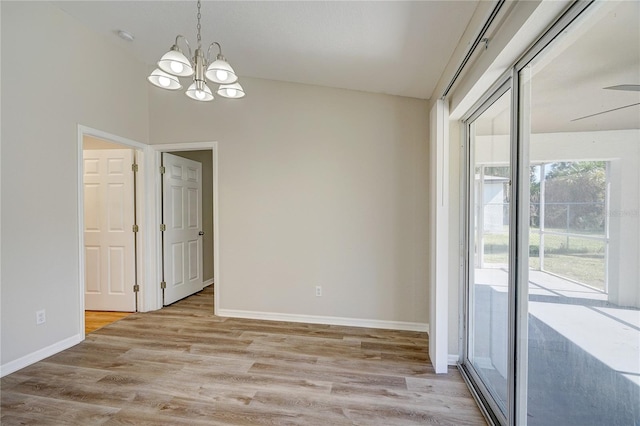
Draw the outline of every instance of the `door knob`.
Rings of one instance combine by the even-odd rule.
[[[204,231],[200,231],[198,235],[201,236],[202,236],[206,233]]]

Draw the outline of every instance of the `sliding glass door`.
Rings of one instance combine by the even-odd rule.
[[[492,422],[507,425],[640,425],[640,5],[640,1],[576,3],[504,77],[502,83],[487,95],[463,121],[466,129],[465,308],[462,368]]]
[[[526,405],[528,425],[640,425],[640,288],[638,264],[640,259],[639,194],[640,172],[640,1],[596,4],[596,9],[582,15],[518,70],[521,113],[521,146],[527,151],[529,174],[529,252],[531,256],[528,284],[528,316]]]
[[[468,315],[467,358],[474,380],[479,384],[499,415],[505,418],[507,405],[508,349],[508,324],[510,228],[510,115],[511,91],[506,84],[488,99],[468,121],[467,130],[469,139],[468,152],[469,160],[467,169],[469,202],[467,216],[468,259],[466,271],[468,278]]]

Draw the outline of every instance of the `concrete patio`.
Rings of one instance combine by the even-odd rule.
[[[617,306],[607,301],[607,294],[587,286],[541,271],[530,270],[529,274],[528,379],[528,404],[529,424],[594,424],[635,424],[640,418],[640,309]],[[488,342],[478,355],[479,362],[475,364],[489,380],[494,383],[498,393],[505,388],[506,366],[505,352],[507,335],[507,271],[503,268],[475,269],[475,292],[478,297],[475,308],[477,320],[489,322],[476,328],[475,339]]]

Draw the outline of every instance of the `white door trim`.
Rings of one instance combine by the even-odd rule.
[[[148,145],[79,124],[77,128],[77,202],[79,272],[78,301],[79,312],[78,316],[79,334],[85,339],[85,318],[84,314],[85,308],[85,270],[84,247],[84,220],[83,151],[84,136],[89,136],[115,143],[135,149],[141,169],[147,157],[143,154],[148,150]],[[140,241],[144,241],[145,234],[144,229],[145,211],[142,197],[137,197],[138,219],[141,230],[139,235]],[[138,276],[140,285],[139,302],[139,310],[144,310],[144,283],[145,271],[138,267]],[[144,264],[140,259],[144,259],[146,251],[144,245],[140,244],[137,261],[139,266]],[[137,186],[137,194],[145,194],[145,179],[138,179]],[[139,176],[144,176],[141,172]]]
[[[214,243],[214,314],[218,314],[221,295],[220,290],[219,249],[219,224],[218,219],[219,215],[218,202],[218,141],[211,142],[198,142],[152,145],[153,154],[146,157],[147,182],[152,182],[155,187],[153,191],[147,191],[148,206],[152,207],[147,210],[146,220],[150,229],[159,229],[160,224],[161,200],[161,177],[158,172],[160,165],[160,156],[161,152],[208,150],[212,150],[213,186],[213,221]],[[147,264],[152,271],[153,275],[149,291],[148,300],[158,309],[162,307],[162,294],[159,287],[161,272],[161,259],[162,253],[160,241],[158,237],[159,232],[150,232],[148,236],[155,241],[148,247],[154,247],[155,255],[149,255]]]
[[[431,209],[430,216],[431,230],[430,242],[431,256],[430,263],[431,267],[430,284],[429,356],[437,374],[448,373],[448,298],[449,278],[448,274],[449,226],[449,128],[449,117],[448,102],[443,100],[437,100],[430,112],[431,140],[430,144],[431,186]]]

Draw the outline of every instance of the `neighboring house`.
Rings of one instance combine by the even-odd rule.
[[[504,232],[505,226],[509,223],[505,221],[505,186],[508,185],[509,179],[496,176],[484,176],[482,179],[482,192],[477,192],[482,194],[482,206],[484,214],[483,229],[486,232]],[[476,183],[477,187],[476,191],[480,191],[480,176],[476,176]]]

